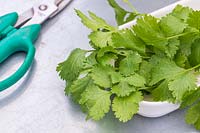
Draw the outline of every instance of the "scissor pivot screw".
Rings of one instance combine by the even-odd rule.
[[[40,5],[39,8],[42,12],[43,11],[47,10],[48,6],[46,5]]]

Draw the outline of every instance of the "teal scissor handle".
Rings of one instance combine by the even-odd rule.
[[[23,52],[27,53],[27,54],[23,63],[17,71],[12,75],[6,79],[2,81],[0,81],[0,91],[2,91],[8,88],[14,84],[24,76],[24,75],[28,70],[32,63],[34,59],[35,53],[35,48],[33,44],[33,43],[37,38],[39,34],[41,27],[39,24],[31,25],[20,29],[16,29],[12,26],[16,23],[18,17],[17,13],[13,13],[5,15],[1,17],[0,18],[0,36],[2,39],[0,42],[0,63],[2,63],[11,55],[17,52]]]

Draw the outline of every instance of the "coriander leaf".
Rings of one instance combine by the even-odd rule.
[[[81,95],[85,90],[92,82],[91,77],[87,76],[85,77],[74,81],[70,87],[70,91],[72,95],[71,95],[74,101],[78,103],[81,98]]]
[[[181,74],[174,79],[173,81],[169,81],[169,90],[171,90],[174,97],[176,97],[177,100],[180,101],[182,100],[184,94],[188,91],[195,90],[197,88],[196,83],[197,80],[195,75],[190,72],[186,72],[182,74]]]
[[[138,111],[139,103],[143,98],[141,92],[135,92],[130,95],[131,96],[125,97],[116,97],[118,96],[114,97],[114,99],[112,105],[112,109],[115,113],[116,118],[119,118],[120,121],[125,122],[126,122],[132,118],[134,114],[136,114]]]
[[[143,87],[145,83],[146,83],[144,78],[141,76],[137,74],[133,74],[135,75],[132,75],[128,77],[121,77],[121,79],[119,79],[119,83],[114,85],[112,88],[112,93],[114,93],[118,96],[120,97],[129,96],[131,92],[137,91],[136,90],[136,88],[139,87]]]
[[[184,36],[180,36],[179,38],[181,46],[180,44],[180,47],[181,53],[187,56],[189,56],[191,53],[191,46],[194,41],[198,38],[199,38],[199,31],[198,31],[194,28],[186,28],[183,34],[185,34]]]
[[[114,84],[119,83],[122,78],[122,75],[118,72],[113,72],[109,75],[111,76],[112,84]]]
[[[93,84],[89,85],[86,90],[82,93],[81,98],[79,102],[81,104],[87,106],[88,110],[88,114],[87,118],[91,118],[95,120],[99,120],[105,116],[105,113],[109,112],[110,108],[111,102],[110,98],[111,94],[109,91],[102,90],[97,86]]]
[[[134,19],[138,16],[138,13],[136,12],[130,12],[125,10],[118,5],[115,1],[116,0],[108,0],[109,3],[112,8],[114,9],[115,13],[115,17],[118,25],[121,25],[130,21]]]
[[[178,49],[179,49],[180,41],[178,39],[174,38],[175,39],[170,39],[169,42],[169,44],[168,44],[165,52],[168,57],[173,58],[175,54],[176,54]]]
[[[114,70],[111,66],[107,66],[97,65],[98,66],[94,66],[92,69],[91,76],[94,81],[94,83],[102,87],[106,88],[110,88],[112,84],[111,81],[111,79],[110,74],[114,72]]]
[[[193,124],[197,130],[200,130],[200,103],[198,103],[196,104],[187,110],[185,118],[185,120],[187,124]]]
[[[97,51],[92,51],[94,52],[90,53],[90,55],[86,57],[85,61],[84,62],[84,69],[92,68],[93,66],[97,64],[96,55],[97,57]]]
[[[98,55],[98,57],[102,57],[107,53],[117,53],[118,51],[111,46],[106,46],[108,47],[101,47],[103,48],[99,49],[97,57]]]
[[[111,42],[111,38],[112,32],[105,32],[100,31],[96,31],[92,32],[89,36],[89,39],[94,43],[92,44],[99,48],[102,48],[108,46],[108,43]]]
[[[189,57],[189,61],[191,65],[191,66],[195,66],[199,64],[200,64],[200,39],[197,39],[197,41],[196,39],[192,45],[191,50],[191,55]]]
[[[100,28],[102,28],[102,25],[100,24],[98,24],[94,21],[89,18],[85,15],[79,10],[76,10],[75,8],[75,10],[77,14],[81,19],[81,22],[87,27],[94,31],[96,31]]]
[[[167,43],[168,45],[168,41],[167,39],[162,32],[158,24],[158,19],[150,15],[144,15],[144,16],[138,19],[137,20],[137,24],[133,26],[133,29],[137,36],[141,38],[147,45],[151,45],[163,51],[165,51],[166,47]]]
[[[135,74],[132,75],[128,77],[127,77],[123,79],[129,83],[129,85],[132,85],[136,87],[143,87],[146,83],[145,78],[144,77],[140,75],[135,73]]]
[[[151,72],[153,65],[148,62],[144,60],[143,60],[140,66],[139,73],[140,75],[144,77],[147,84],[149,84],[151,76]]]
[[[184,7],[181,5],[177,5],[170,14],[171,15],[172,15],[183,21],[186,21],[187,20],[189,15],[192,11],[192,9],[188,7]]]
[[[188,68],[188,66],[191,67],[187,64],[189,64],[188,57],[189,57],[191,53],[191,49],[192,45],[197,38],[199,38],[198,31],[194,28],[186,28],[183,34],[186,34],[183,36],[179,37],[180,43],[182,45],[179,45],[179,51],[178,49],[176,56],[175,54],[175,58],[174,58],[177,64],[178,65],[182,67]]]
[[[186,108],[184,107],[190,106],[196,102],[200,100],[200,89],[199,88],[196,90],[190,91],[184,95],[183,100],[183,102],[181,104],[181,108]]]
[[[68,81],[68,80],[71,81],[75,80],[79,75],[80,72],[84,66],[84,61],[86,57],[85,58],[86,51],[84,50],[82,50],[78,48],[74,50],[73,50],[69,56],[67,60],[59,64],[57,68],[57,72],[59,72],[60,77],[65,80]]]
[[[101,18],[96,16],[94,13],[90,12],[89,13],[89,14],[91,18],[90,18],[85,15],[79,10],[76,10],[75,8],[75,10],[77,14],[81,19],[81,22],[87,27],[94,31],[96,31],[100,29],[114,30],[115,28],[109,25]]]
[[[106,53],[108,54],[104,54],[104,56],[98,58],[99,65],[100,64],[104,66],[108,65],[113,66],[114,66],[115,60],[118,58],[116,54],[110,53]]]
[[[92,19],[98,24],[101,25],[99,24],[103,25],[100,27],[99,25],[99,28],[104,28],[104,29],[112,31],[112,30],[116,30],[116,28],[108,24],[107,23],[105,20],[97,16],[93,13],[89,11],[89,15],[91,18]]]
[[[152,95],[154,100],[157,101],[165,101],[174,102],[175,100],[175,99],[172,94],[172,91],[169,90],[168,85],[168,81],[164,80],[161,84],[152,91]]]
[[[111,92],[116,94],[118,97],[122,97],[129,96],[131,92],[137,91],[136,90],[136,88],[128,83],[126,80],[121,80],[119,84],[113,86]]]
[[[181,52],[178,52],[175,56],[174,60],[179,67],[183,67],[183,69],[186,65],[185,64],[187,60],[187,56]]]
[[[118,48],[127,48],[132,50],[136,50],[140,53],[144,54],[145,52],[145,43],[133,33],[130,29],[125,29],[127,30],[123,30],[113,33],[112,36],[112,45]]]
[[[64,82],[66,82],[66,86],[64,92],[65,90],[65,95],[69,95],[70,93],[70,88],[72,84],[73,81],[69,81],[71,80],[67,81]]]
[[[140,55],[136,52],[133,53],[129,55],[120,62],[119,70],[120,72],[121,73],[126,76],[133,74],[135,71],[139,70],[139,63],[143,62],[142,61],[142,59]]]
[[[167,79],[172,78],[179,73],[184,71],[184,69],[179,67],[172,61],[168,59],[164,58],[162,59],[156,59],[158,60],[158,64],[154,67],[153,66],[152,73],[152,77],[150,83],[150,85],[153,85],[160,81],[164,79]]]
[[[190,13],[188,20],[187,18],[187,23],[188,25],[197,29],[200,30],[200,11],[192,11],[194,12]]]
[[[172,36],[179,34],[183,32],[187,25],[188,24],[186,24],[176,17],[175,17],[171,15],[167,15],[167,16],[161,18],[159,25],[160,25],[161,29],[167,37]]]

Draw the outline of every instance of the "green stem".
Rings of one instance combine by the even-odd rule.
[[[186,35],[193,33],[195,32],[186,32],[188,33],[183,33],[169,37],[167,37],[168,40],[171,39],[175,38]]]
[[[134,12],[137,14],[139,14],[139,13],[136,9],[130,2],[129,0],[123,0],[126,4],[127,2],[127,4],[133,11]]]
[[[200,64],[199,64],[195,66],[186,70],[185,72],[191,71],[199,67],[200,67]]]
[[[86,50],[86,52],[92,52],[96,50],[94,50]]]
[[[199,64],[195,66],[185,70],[186,71],[181,71],[181,72],[173,76],[175,78],[180,75],[193,70],[199,67],[200,67],[200,64]]]

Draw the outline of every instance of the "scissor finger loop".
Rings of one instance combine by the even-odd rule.
[[[2,91],[13,85],[23,77],[24,75],[28,70],[32,63],[34,59],[35,53],[35,48],[33,44],[33,43],[38,37],[42,23],[49,18],[53,17],[66,7],[70,2],[72,0],[59,0],[53,1],[55,0],[44,0],[34,6],[33,7],[22,14],[18,16],[16,12],[5,15],[0,17],[0,63],[1,63],[6,60],[9,56],[17,52],[24,52],[27,54],[23,63],[17,71],[9,77],[2,81],[0,81],[0,91]],[[19,28],[22,27],[24,28]]]

